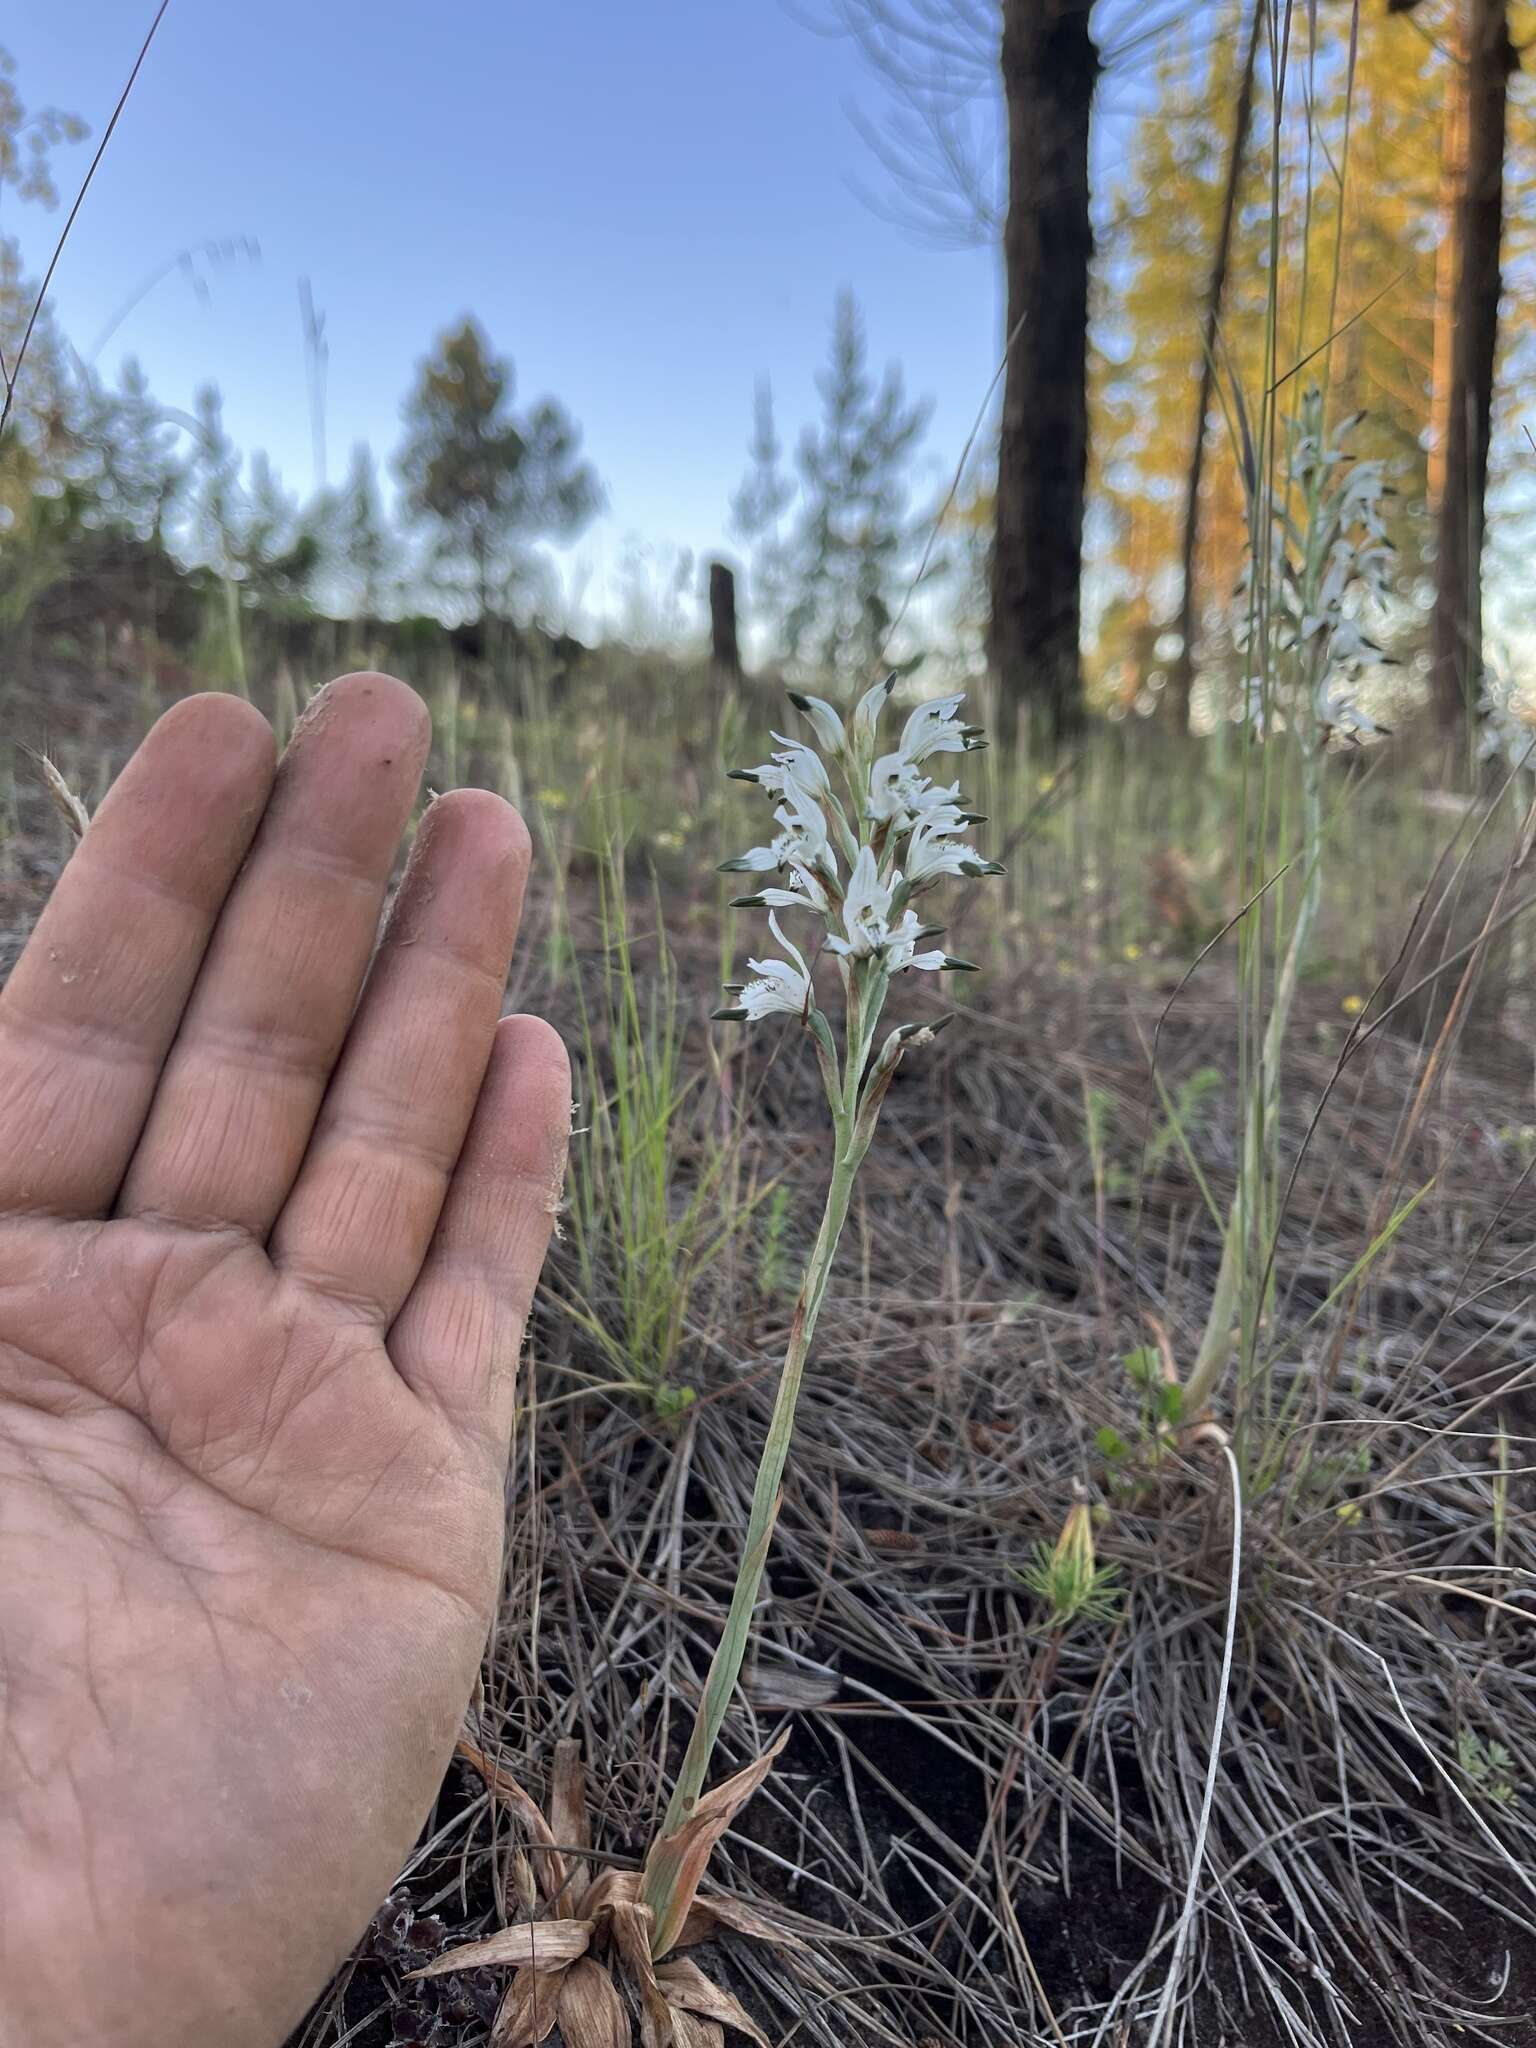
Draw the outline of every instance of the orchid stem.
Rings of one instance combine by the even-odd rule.
[[[707,1677],[691,1736],[661,1829],[662,1836],[670,1835],[689,1818],[701,1795],[713,1753],[742,1668],[781,1500],[781,1491],[804,1369],[860,1164],[869,1143],[868,1134],[855,1135],[856,1118],[848,1102],[833,1102],[836,1153],[822,1220],[797,1301],[764,1448],[756,1478],[746,1540],[727,1619]],[[857,1087],[857,1070],[850,1062],[849,1098]]]

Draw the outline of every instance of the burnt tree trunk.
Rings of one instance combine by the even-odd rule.
[[[716,669],[729,676],[736,677],[742,673],[737,621],[735,577],[728,565],[712,560],[709,565],[709,600],[712,659]]]
[[[1257,61],[1265,15],[1265,0],[1250,0],[1251,18],[1242,75],[1233,110],[1225,185],[1207,288],[1201,335],[1201,364],[1186,480],[1181,553],[1182,584],[1177,629],[1181,645],[1172,673],[1174,712],[1181,730],[1189,726],[1199,599],[1196,577],[1206,430],[1214,389],[1215,354],[1229,266],[1233,227],[1251,126]]]
[[[1099,58],[1089,29],[1092,0],[1002,0],[1001,69],[1007,112],[1009,166],[1004,251],[1008,344],[998,456],[995,532],[990,571],[989,662],[1005,713],[1027,707],[1058,737],[1081,721],[1080,587],[1087,452],[1087,316],[1092,233],[1089,209],[1089,132]]]
[[[1475,696],[1482,669],[1481,571],[1494,372],[1498,334],[1508,82],[1519,61],[1509,31],[1507,0],[1466,0],[1466,168],[1457,221],[1458,244],[1450,384],[1445,419],[1444,477],[1437,532],[1437,588],[1432,630],[1435,704],[1443,723],[1460,724]]]
[[[1437,525],[1444,496],[1447,434],[1455,334],[1460,207],[1466,176],[1467,76],[1464,15],[1458,11],[1446,29],[1448,64],[1441,129],[1429,433],[1426,472],[1428,512]]]

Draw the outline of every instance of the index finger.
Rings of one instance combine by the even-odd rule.
[[[273,734],[255,707],[230,695],[184,699],[157,722],[114,784],[68,863],[0,998],[0,1211],[26,1210],[85,1216],[108,1212],[124,1175],[215,924],[262,816],[276,767]]]

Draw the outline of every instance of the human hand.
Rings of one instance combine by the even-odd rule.
[[[7,2048],[272,2047],[286,2036],[386,1892],[425,1816],[450,1754],[496,1603],[515,1358],[560,1191],[571,1084],[561,1043],[539,1020],[499,1017],[530,851],[522,821],[494,795],[464,790],[431,806],[373,966],[378,911],[427,753],[428,719],[418,698],[388,677],[355,674],[333,684],[308,711],[274,776],[272,735],[256,710],[229,696],[187,700],[158,722],[100,808],[0,998],[0,2042]]]

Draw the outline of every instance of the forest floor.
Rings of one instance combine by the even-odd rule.
[[[1528,1478],[1536,1419],[1536,1319],[1528,1292],[1531,1051],[1481,1016],[1411,1129],[1404,1125],[1427,1039],[1385,1028],[1339,1073],[1344,975],[1306,987],[1285,1091],[1290,1187],[1265,1331],[1264,1409],[1236,1444],[1246,1468],[1233,1668],[1223,1691],[1222,1650],[1234,1555],[1233,1487],[1219,1446],[1157,1430],[1139,1358],[1186,1359],[1207,1307],[1237,1158],[1234,988],[1219,961],[1169,1008],[1175,969],[1140,959],[1073,972],[1067,934],[986,978],[946,1036],[900,1071],[837,1266],[806,1389],[755,1655],[719,1768],[743,1763],[788,1725],[789,1748],[717,1858],[714,1882],[759,1907],[800,1947],[726,1938],[710,1959],[773,2043],[1124,2044],[1147,2040],[1184,1898],[1218,1708],[1225,1720],[1180,2024],[1194,2048],[1346,2041],[1377,2048],[1472,2040],[1536,2044],[1536,1523]],[[581,1742],[599,1849],[622,1862],[642,1854],[726,1598],[801,1261],[820,1207],[827,1143],[815,1066],[787,1032],[725,1046],[704,1025],[720,963],[704,885],[627,899],[635,987],[678,1019],[685,1069],[666,1161],[680,1201],[702,1186],[733,1223],[691,1273],[663,1388],[613,1386],[630,1247],[570,1228],[555,1249],[531,1336],[509,1500],[505,1598],[473,1720],[476,1745],[542,1803],[556,1741]],[[495,1971],[406,1983],[405,1970],[519,1911],[507,1878],[517,1829],[472,1760],[457,1760],[396,1890],[290,2048],[478,2048],[504,1988]],[[550,1014],[602,1083],[612,1030],[603,995],[613,924],[579,861],[532,897],[511,998]],[[55,674],[7,710],[11,739],[66,751],[87,782],[120,763],[140,729],[134,684]],[[68,848],[63,828],[18,760],[11,837],[0,859],[0,974],[11,962]],[[1051,1629],[1028,1574],[1079,1499],[1094,1501],[1114,1598],[1103,1617]],[[1349,1283],[1387,1190],[1422,1198],[1357,1291]],[[1147,1078],[1153,1040],[1185,1133],[1175,1140]],[[599,1172],[576,1138],[572,1174]]]

